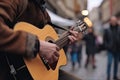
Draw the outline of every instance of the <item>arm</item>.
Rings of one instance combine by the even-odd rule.
[[[8,54],[15,54],[22,55],[26,58],[29,58],[30,59],[35,57],[38,52],[39,52],[39,55],[45,57],[46,60],[48,60],[48,63],[51,64],[57,61],[59,56],[59,52],[58,54],[59,49],[58,49],[57,45],[43,41],[39,40],[38,39],[35,35],[22,31],[13,31],[13,30],[9,28],[8,24],[5,23],[8,22],[13,22],[22,9],[22,7],[20,7],[24,4],[23,2],[25,1],[21,0],[0,0],[0,35],[1,33],[0,38],[0,52],[4,52]],[[39,46],[40,44],[40,48]]]
[[[35,45],[38,43],[37,38],[36,36],[22,31],[16,31],[16,32],[9,28],[8,24],[6,24],[7,21],[11,22],[15,21],[14,20],[17,16],[21,10],[22,2],[22,0],[0,0],[0,35],[1,33],[0,38],[0,52],[5,52],[9,54],[11,53],[18,54],[22,55],[26,57],[31,58],[35,57],[34,55],[35,49]]]

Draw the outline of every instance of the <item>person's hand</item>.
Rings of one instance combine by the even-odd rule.
[[[45,58],[46,61],[47,59],[48,63],[49,64],[53,64],[54,62],[58,61],[59,57],[59,53],[58,50],[59,52],[59,47],[55,44],[43,41],[40,41],[40,50],[39,55]]]
[[[73,31],[72,28],[69,32],[72,34],[67,37],[70,39],[70,44],[78,40],[78,35],[79,35],[77,31]]]

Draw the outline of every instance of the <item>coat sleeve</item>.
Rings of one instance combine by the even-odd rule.
[[[23,31],[14,31],[10,28],[9,27],[7,23],[6,25],[6,21],[13,22],[15,18],[16,18],[20,11],[20,5],[22,4],[22,0],[0,0],[0,52],[4,52],[8,54],[14,53],[13,54],[23,55],[25,57],[29,58],[33,58],[35,57],[34,52],[38,51],[39,48],[38,47],[36,51],[36,42],[37,44],[39,43],[38,40],[37,36],[34,35]]]

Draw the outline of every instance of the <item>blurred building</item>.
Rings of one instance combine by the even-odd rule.
[[[99,7],[96,7],[92,9],[89,13],[89,17],[93,24],[94,32],[95,30],[96,35],[101,35],[102,31],[102,29],[100,17],[100,11]]]
[[[120,0],[103,0],[103,1],[99,7],[94,8],[89,12],[89,16],[93,23],[93,25],[95,29],[95,30],[98,34],[100,30],[100,33],[103,33],[101,32],[102,30],[100,29],[104,28],[108,28],[109,26],[109,22],[108,22],[111,16],[115,15],[116,17],[116,15],[119,16],[120,16],[120,10],[119,6],[120,4]]]
[[[87,9],[87,0],[46,0],[47,4],[47,8],[58,15],[65,18],[70,19],[76,19],[80,17],[81,17],[81,16],[80,12],[85,9]]]
[[[101,13],[100,11],[101,15],[101,19],[103,23],[105,23],[109,20],[110,16],[114,15],[118,15],[120,11],[119,4],[120,6],[120,0],[104,0],[100,6],[100,9]]]

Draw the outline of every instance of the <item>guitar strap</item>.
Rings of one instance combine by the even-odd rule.
[[[17,80],[16,76],[14,75],[16,75],[16,71],[13,65],[14,64],[11,64],[7,55],[5,57],[10,70],[10,74],[13,76],[14,80]]]

